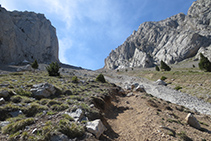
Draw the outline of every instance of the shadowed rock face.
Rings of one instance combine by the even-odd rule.
[[[187,15],[180,13],[164,20],[157,22],[146,22],[140,25],[137,31],[134,31],[126,40],[123,44],[111,52],[105,60],[105,64],[104,68],[109,69],[113,69],[131,67],[151,67],[158,63],[162,60],[169,64],[172,64],[194,56],[198,57],[198,55],[201,51],[207,57],[211,60],[211,19],[211,0],[199,0],[194,2],[190,8]]]
[[[26,60],[31,62],[37,59],[39,63],[46,63],[54,61],[59,61],[58,56],[58,42],[56,34],[56,29],[52,26],[50,21],[46,19],[43,14],[37,14],[33,12],[19,12],[17,11],[9,12],[0,6],[0,60],[0,64],[17,64]]]

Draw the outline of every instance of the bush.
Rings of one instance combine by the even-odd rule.
[[[177,86],[173,89],[178,90],[182,89],[182,87],[181,86]]]
[[[170,71],[171,69],[166,63],[161,60],[161,69],[165,71]]]
[[[160,71],[159,67],[156,65],[155,68],[156,71]]]
[[[15,133],[20,130],[24,129],[25,127],[34,123],[34,118],[26,118],[28,119],[23,119],[14,123],[11,123],[6,126],[5,125],[2,129],[2,133],[5,134],[10,134]]]
[[[84,127],[75,123],[71,123],[70,121],[66,119],[62,119],[61,121],[60,119],[59,126],[59,131],[64,134],[68,136],[68,137],[72,139],[78,137],[82,137],[84,135],[85,131]]]
[[[163,81],[167,79],[167,77],[163,76],[159,79],[161,79]]]
[[[34,61],[31,65],[32,68],[34,69],[38,69],[39,66],[37,60],[34,60]]]
[[[48,67],[47,65],[46,69],[48,72],[49,76],[60,76],[59,70],[60,68],[59,64],[57,62],[52,62]]]
[[[98,81],[104,83],[106,82],[104,77],[103,74],[99,74],[96,79],[96,81]]]
[[[78,83],[79,81],[77,76],[73,76],[72,79],[73,84],[74,83]]]
[[[211,62],[207,59],[209,58],[205,57],[201,52],[200,55],[200,62],[198,64],[200,69],[203,70],[208,71],[206,72],[211,72]]]

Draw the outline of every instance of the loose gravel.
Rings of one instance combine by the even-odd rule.
[[[139,85],[143,85],[147,93],[148,93],[154,96],[170,102],[176,104],[181,105],[192,110],[199,112],[204,114],[211,115],[211,104],[199,99],[196,97],[181,92],[168,87],[168,86],[157,85],[156,83],[148,80],[144,78],[133,77],[124,75],[117,75],[113,76],[105,76],[106,80],[119,86],[123,88],[127,87],[125,86],[130,86],[135,83],[139,83]]]

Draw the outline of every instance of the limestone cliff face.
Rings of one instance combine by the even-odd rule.
[[[162,60],[169,64],[181,61],[190,57],[198,56],[199,53],[202,52],[211,60],[211,0],[199,0],[194,2],[190,8],[187,15],[180,13],[164,20],[157,22],[146,22],[140,25],[137,31],[134,31],[121,46],[112,51],[109,55],[105,60],[105,64],[104,68],[109,69],[123,68],[130,67],[151,67],[158,63]]]
[[[9,12],[0,6],[0,64],[17,64],[26,60],[31,62],[37,59],[39,63],[46,63],[54,61],[59,61],[58,56],[58,42],[56,34],[56,29],[52,26],[50,21],[46,19],[43,14],[37,14],[33,12],[19,12],[17,11]]]

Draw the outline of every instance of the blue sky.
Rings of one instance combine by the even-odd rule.
[[[179,13],[182,12],[187,14],[188,9],[195,0],[0,0],[0,5],[10,11],[16,10],[21,11],[32,11],[45,14],[46,18],[50,20],[52,24],[56,29],[59,42],[59,58],[61,62],[72,65],[94,70],[104,67],[104,59],[108,56],[112,49],[115,49],[125,41],[127,37],[131,35],[134,30],[137,30],[140,24],[147,21],[158,21]]]

